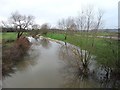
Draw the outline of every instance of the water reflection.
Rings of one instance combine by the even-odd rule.
[[[43,47],[41,42],[43,42],[44,40],[40,39],[42,40],[36,41],[38,42],[33,43],[29,51],[28,50],[28,55],[24,57],[24,60],[23,60],[15,66],[16,71],[13,74],[11,71],[11,77],[4,78],[3,83],[3,87],[10,88],[21,88],[19,87],[26,88],[44,88],[42,87],[53,88],[53,87],[56,88],[61,87],[62,83],[62,77],[59,71],[64,64],[63,63],[65,62],[60,61],[57,55],[57,51],[59,44],[58,44],[54,42],[49,42],[47,41],[48,45],[50,43],[52,44],[50,48],[45,48]],[[46,42],[46,39],[45,41]]]
[[[42,46],[43,47],[47,49],[50,48],[51,44],[49,40],[45,38],[42,38],[40,42]]]
[[[66,45],[62,45],[59,50],[59,57],[66,62],[66,66],[64,68],[62,72],[64,75],[63,75],[65,80],[64,85],[65,87],[70,88],[70,87],[73,88],[87,88],[94,87],[98,87],[97,83],[91,79],[90,79],[92,75],[91,76],[88,70],[88,68],[82,68],[82,64],[79,60],[77,56],[76,58],[75,50],[79,49],[78,48],[69,44],[64,44]],[[92,70],[93,67],[91,67],[90,69],[92,72],[93,68]],[[91,61],[92,63],[92,60]],[[85,73],[82,73],[83,72]]]
[[[4,68],[2,69],[4,74],[3,75],[3,79],[5,79],[7,77],[11,77],[15,72],[16,74],[16,71],[20,70],[21,71],[25,71],[28,67],[29,69],[31,65],[32,66],[36,65],[38,56],[40,57],[40,51],[42,51],[38,48],[35,48],[38,47],[36,44],[36,47],[33,46],[35,45],[32,45],[30,49],[29,48],[27,55],[26,53],[24,57],[21,57],[21,60],[16,62],[17,63],[13,63],[10,59],[10,61],[6,61],[9,60],[6,56],[6,58],[3,58],[4,62],[3,64]],[[4,69],[5,67],[5,71]],[[37,60],[34,60],[35,59]]]
[[[98,66],[96,61],[95,60],[95,56],[90,55],[92,56],[91,57],[88,63],[89,63],[87,67],[83,67],[83,64],[79,58],[80,58],[78,54],[83,54],[83,56],[85,55],[85,51],[83,50],[81,50],[73,45],[67,43],[59,42],[57,43],[53,41],[49,41],[49,40],[45,38],[41,38],[36,40],[32,38],[31,42],[32,44],[30,49],[29,50],[27,55],[16,65],[12,68],[10,68],[10,72],[6,74],[9,74],[13,77],[8,77],[3,80],[4,82],[4,87],[13,88],[13,87],[20,88],[18,87],[27,88],[44,88],[42,87],[51,88],[62,88],[60,87],[67,88],[100,88],[98,87],[107,88],[111,88],[115,87],[115,88],[120,86],[120,79],[113,77],[110,73],[107,78],[105,69],[101,66]],[[78,52],[77,50],[81,51],[83,52]]]
[[[112,76],[110,72],[107,73],[105,68],[101,66],[99,66],[95,60],[95,56],[91,56],[91,57],[88,63],[89,63],[87,67],[83,67],[83,65],[77,54],[84,54],[85,56],[84,52],[86,51],[82,50],[83,53],[74,53],[78,50],[79,50],[78,48],[72,45],[68,44],[62,44],[64,45],[60,46],[59,53],[59,57],[66,62],[66,66],[64,68],[62,72],[65,80],[64,81],[64,86],[70,88],[70,87],[73,88],[101,88],[99,87],[106,88],[119,88],[120,84],[120,80],[117,76],[117,78]]]

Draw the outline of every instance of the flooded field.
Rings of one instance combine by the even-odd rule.
[[[102,87],[107,88],[114,88],[119,87],[120,83],[119,79],[111,77],[110,75],[106,73],[102,66],[98,66],[96,60],[95,62],[95,57],[96,56],[92,55],[88,65],[85,69],[84,67],[83,69],[81,61],[79,61],[79,57],[77,57],[75,52],[78,50],[80,50],[79,48],[69,44],[62,42],[57,42],[43,38],[37,39],[31,38],[33,37],[28,37],[28,38],[32,44],[29,50],[27,55],[24,58],[24,60],[22,60],[14,67],[9,75],[10,76],[4,76],[3,79],[3,88],[98,88]],[[83,53],[86,51],[82,50]]]

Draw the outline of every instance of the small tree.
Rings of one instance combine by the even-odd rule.
[[[61,29],[65,31],[65,41],[67,37],[67,33],[69,32],[72,32],[73,35],[73,31],[77,30],[77,26],[75,22],[75,19],[73,17],[69,17],[66,19],[62,19],[58,21],[58,25],[59,29]]]
[[[18,12],[13,12],[15,13],[12,13],[8,20],[10,26],[12,26],[15,30],[16,28],[17,33],[18,32],[17,37],[18,39],[21,35],[22,36],[24,30],[28,29],[29,28],[33,25],[34,20],[34,16],[30,15],[26,16],[27,15],[22,15]],[[5,23],[3,21],[3,23],[5,27]]]
[[[57,24],[59,29],[66,30],[67,28],[66,22],[65,19],[60,19],[62,20],[59,20]]]
[[[48,29],[50,29],[50,25],[47,23],[45,23],[41,25],[42,34],[46,35],[48,33]]]
[[[81,49],[80,50],[76,50],[76,52],[74,52],[78,57],[80,61],[80,62],[78,60],[78,63],[83,62],[82,63],[82,67],[83,67],[82,69],[84,70],[82,70],[84,74],[87,74],[87,72],[89,69],[88,67],[89,61],[92,57],[91,58],[92,52],[96,50],[95,44],[95,40],[97,33],[98,29],[101,27],[103,14],[100,10],[99,11],[98,9],[99,13],[95,15],[94,12],[94,11],[93,7],[89,7],[85,10],[82,10],[78,17],[76,19],[76,23],[78,30],[81,30],[80,35],[79,33],[80,39],[79,41],[77,40],[75,41],[79,42],[80,42],[81,46]],[[91,40],[91,42],[88,41]],[[83,47],[84,51],[82,49]],[[81,67],[78,68],[81,69]],[[96,16],[97,15],[99,16]],[[83,31],[85,32],[82,32]]]
[[[40,25],[38,24],[34,24],[33,26],[32,24],[32,29],[35,30],[36,30],[40,29]]]
[[[66,20],[64,19],[60,19],[62,20],[59,20],[57,24],[58,24],[58,28],[65,31],[65,41],[67,38],[67,34],[66,30],[67,30]]]

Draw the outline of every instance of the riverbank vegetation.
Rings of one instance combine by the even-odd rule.
[[[20,38],[13,42],[10,42],[2,43],[2,73],[3,77],[8,76],[12,73],[14,72],[11,72],[15,70],[13,70],[14,68],[14,66],[18,64],[18,62],[22,61],[24,56],[27,52],[28,48],[29,50],[30,44],[30,43],[26,37],[20,37]],[[14,35],[16,33],[11,33],[13,34],[9,34],[9,36],[10,38],[10,35]],[[16,39],[12,37],[11,39],[14,40],[12,39]]]
[[[104,69],[106,72],[106,77],[108,78],[109,75],[113,76],[112,75],[115,77],[116,76],[118,78],[120,74],[120,68],[119,53],[119,49],[118,49],[120,45],[119,41],[117,40],[105,38],[102,38],[94,37],[94,47],[92,46],[93,42],[93,38],[91,37],[87,38],[89,37],[84,37],[84,35],[80,36],[82,35],[72,35],[68,34],[66,40],[65,39],[65,35],[63,34],[49,33],[44,37],[48,37],[54,39],[60,40],[66,42],[67,42],[74,45],[79,47],[80,49],[88,51],[86,52],[89,53],[90,51],[90,56],[94,55],[95,57],[95,61],[97,61],[97,63],[100,67],[104,68]],[[80,55],[78,53],[80,53],[81,52],[78,52],[77,54],[78,56]],[[89,59],[88,61],[85,62],[88,63],[89,63]],[[83,54],[82,58],[84,56]],[[81,59],[80,57],[80,62],[81,60]],[[86,42],[87,39],[87,44]],[[81,54],[80,56],[81,57]]]
[[[50,30],[50,25],[46,24],[41,25],[41,29],[39,29],[37,25],[33,24],[34,17],[30,16],[25,16],[18,13],[17,12],[13,13],[11,17],[10,16],[11,25],[13,24],[14,27],[16,31],[15,32],[3,32],[2,35],[2,48],[3,50],[2,55],[3,65],[2,72],[3,76],[8,75],[12,70],[14,66],[15,65],[20,61],[21,61],[23,57],[26,53],[30,46],[30,43],[26,37],[30,35],[34,38],[39,38],[39,36],[42,36],[47,37],[65,42],[65,46],[67,42],[68,43],[72,44],[78,47],[79,47],[79,49],[75,49],[74,53],[78,58],[74,60],[78,63],[82,63],[77,65],[79,72],[86,76],[88,75],[89,71],[89,67],[88,67],[92,56],[95,56],[94,60],[96,61],[98,65],[104,69],[106,78],[112,78],[109,76],[116,76],[118,80],[119,79],[120,71],[119,51],[119,49],[118,49],[120,45],[118,38],[118,33],[114,32],[115,33],[109,32],[103,32],[98,30],[103,27],[102,26],[103,22],[102,23],[103,12],[99,9],[97,14],[94,14],[94,10],[91,6],[85,10],[81,11],[79,15],[75,17],[72,17],[64,18],[58,21],[57,26],[58,24],[58,28],[54,31]],[[26,30],[30,27],[34,27],[31,31],[27,31]],[[43,44],[48,43],[46,38],[45,40],[47,42]],[[24,32],[23,29],[24,29],[27,32]],[[16,30],[22,30],[22,31],[18,31]],[[59,30],[59,32],[56,31]]]
[[[97,38],[97,37],[93,40],[95,40],[94,43],[94,48],[95,46],[94,50],[92,47],[91,49],[92,41],[93,41],[92,37],[89,37],[87,45],[86,42],[87,36],[86,38],[82,36],[84,36],[83,34],[81,37],[81,34],[77,34],[79,33],[73,35],[69,34],[68,33],[67,37],[65,41],[65,35],[63,32],[62,34],[58,33],[52,33],[50,32],[45,35],[43,35],[43,36],[58,40],[59,40],[70,43],[83,49],[83,50],[86,49],[86,50],[91,52],[93,56],[94,55],[95,55],[97,59],[96,59],[99,63],[107,65],[106,64],[109,66],[116,66],[118,65],[119,67],[119,61],[117,61],[119,57],[118,56],[118,51],[119,41],[117,40],[105,38]],[[15,40],[16,33],[12,32],[13,33],[3,33],[3,39],[8,40]],[[9,47],[11,45],[12,47],[13,43],[14,42],[10,42],[5,44],[6,45]],[[28,35],[28,33],[25,33],[25,35]],[[4,44],[3,45],[4,47]]]

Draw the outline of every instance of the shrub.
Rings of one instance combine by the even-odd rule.
[[[19,37],[21,38],[17,39],[15,43],[11,48],[3,49],[2,56],[2,75],[4,76],[9,75],[9,74],[14,72],[14,68],[13,68],[17,63],[18,65],[19,61],[23,60],[23,58],[30,46],[30,43],[26,37]]]

